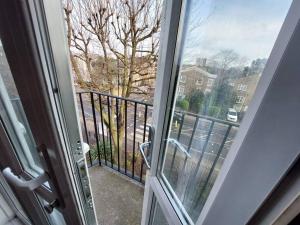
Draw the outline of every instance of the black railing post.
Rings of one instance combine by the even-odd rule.
[[[111,168],[113,168],[113,156],[112,151],[113,153],[112,144],[112,140],[111,125],[111,118],[110,111],[111,113],[110,108],[110,101],[109,96],[107,96],[107,100],[108,114],[109,131],[110,147],[111,164]]]
[[[190,138],[187,151],[190,152],[190,151],[192,144],[194,136],[198,126],[199,118],[200,117],[196,117],[193,129],[192,134]]]
[[[184,122],[185,117],[185,113],[182,113],[180,124],[177,136],[177,139],[179,142],[180,138],[182,129]],[[177,151],[177,147],[174,148],[174,152],[173,154],[170,168],[169,177],[170,178],[174,165],[174,163]]]
[[[81,106],[82,118],[84,126],[85,133],[86,139],[88,145],[90,144],[89,142],[89,138],[87,130],[86,121],[84,108],[82,98],[82,93],[79,93],[80,104]],[[92,160],[91,153],[89,150],[89,155],[90,163],[91,167],[93,165]]]
[[[101,166],[101,162],[100,149],[98,137],[98,131],[97,127],[96,116],[94,102],[94,95],[95,94],[91,93],[91,102],[92,106],[93,118],[95,133],[96,141],[97,150],[98,158],[99,165]]]
[[[148,107],[149,106],[145,105],[144,117],[144,121],[143,136],[143,143],[144,143],[146,138],[147,120]],[[141,158],[141,167],[140,178],[140,182],[142,182],[143,173],[144,161],[142,157]]]
[[[188,186],[184,194],[184,198],[183,203],[186,199],[186,196],[189,191],[189,188],[192,188],[196,182],[196,177],[198,173],[201,163],[207,148],[208,143],[212,133],[215,121],[211,121],[210,127],[208,132],[207,137],[203,146],[202,151],[196,166],[193,173],[192,174],[189,179]],[[188,192],[187,190],[188,188]]]
[[[198,205],[198,204],[201,200],[202,195],[204,192],[213,173],[218,160],[222,151],[228,136],[232,126],[230,125],[228,125],[228,127],[221,144],[218,150],[218,152],[214,160],[208,175],[205,180],[204,184],[200,190],[198,198],[197,198],[195,206]]]
[[[119,103],[117,97],[116,99],[116,114],[117,130],[117,149],[118,165],[118,171],[120,171],[120,157],[119,144],[120,146],[119,141],[119,118],[120,120],[119,113]]]
[[[137,104],[135,101],[134,108],[134,124],[133,139],[133,146],[132,161],[132,178],[134,178],[135,162],[135,147],[136,131],[136,116],[137,108]]]
[[[100,94],[98,94],[99,104],[100,109],[101,123],[102,136],[103,144],[103,148],[105,163],[106,166],[107,164],[106,149],[105,138],[104,133],[104,129],[103,114],[102,99]]]
[[[125,173],[127,176],[127,101],[126,99],[124,105],[125,103],[125,144],[124,142],[125,146]]]

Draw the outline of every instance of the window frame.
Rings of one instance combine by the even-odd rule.
[[[299,149],[294,147],[300,145],[297,135],[300,131],[299,125],[300,119],[298,113],[300,110],[300,104],[290,96],[300,96],[300,90],[298,86],[300,82],[299,72],[300,68],[297,64],[297,60],[300,56],[300,26],[299,19],[300,1],[293,1],[274,45],[267,63],[257,87],[256,91],[241,125],[235,141],[232,146],[224,162],[223,167],[215,183],[199,217],[196,225],[207,224],[217,224],[220,220],[225,224],[229,224],[236,225],[245,224],[250,221],[252,217],[258,213],[260,208],[267,198],[271,197],[273,191],[281,182],[300,155]],[[288,109],[289,112],[294,112],[287,119],[284,111]],[[251,198],[247,198],[247,208],[245,208],[244,196],[251,196]],[[247,171],[247,174],[251,174],[251,179],[240,172]],[[233,201],[236,202],[228,207],[221,207]],[[256,159],[254,164],[249,158]],[[275,165],[274,161],[281,162]],[[229,193],[235,193],[234,196]],[[271,148],[272,154],[269,151]]]

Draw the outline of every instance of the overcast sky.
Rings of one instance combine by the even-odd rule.
[[[232,49],[242,57],[245,57],[249,63],[254,59],[259,58],[267,58],[270,53],[283,22],[286,16],[292,0],[192,0],[191,9],[189,13],[188,30],[184,50],[184,54],[183,58],[184,62],[195,62],[196,57],[210,57],[216,54],[221,50],[226,49]]]

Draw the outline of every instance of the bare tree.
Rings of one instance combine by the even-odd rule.
[[[68,32],[68,42],[71,50],[70,52],[72,65],[78,80],[82,79],[75,57],[84,62],[92,82],[91,83],[93,89],[101,92],[106,91],[113,95],[118,95],[122,97],[128,97],[133,94],[146,94],[144,89],[140,88],[142,84],[155,79],[155,73],[158,54],[159,39],[158,34],[160,29],[161,15],[161,0],[80,0],[74,1],[68,0],[64,6]],[[110,113],[117,116],[110,116],[110,122],[107,111],[102,111],[104,121],[107,126],[110,124],[110,129],[115,150],[118,142],[121,146],[125,129],[124,125],[125,105],[123,101],[118,104],[118,115],[116,115],[116,100],[110,102]],[[92,67],[92,54],[101,55],[95,62],[96,66]],[[119,140],[117,140],[117,133],[119,133]]]
[[[240,59],[239,55],[233,50],[231,49],[223,49],[225,50],[221,50],[220,52],[213,56],[213,59],[217,64],[220,70],[220,76],[222,76],[227,69],[232,65],[235,63],[237,63]]]
[[[83,78],[74,54],[71,50],[72,42],[73,30],[72,25],[73,27],[72,18],[73,5],[72,2],[69,0],[67,0],[64,7],[65,17],[67,29],[67,41],[70,51],[69,50],[71,64],[75,74],[77,83],[82,86],[84,85],[84,83]]]

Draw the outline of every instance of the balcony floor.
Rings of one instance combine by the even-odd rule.
[[[142,185],[121,174],[106,167],[94,166],[89,168],[89,172],[94,200],[95,204],[98,222],[99,225],[140,225],[141,219],[144,189]]]

